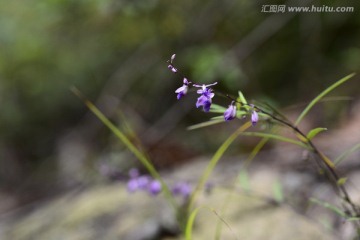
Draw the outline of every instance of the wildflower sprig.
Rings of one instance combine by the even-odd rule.
[[[221,96],[225,96],[222,93],[215,91],[212,87],[218,84],[216,82],[209,84],[200,84],[189,81],[189,79],[182,74],[174,64],[174,61],[177,54],[173,54],[169,60],[167,61],[168,65],[168,69],[172,72],[181,75],[183,80],[183,85],[174,91],[177,95],[177,99],[179,100],[186,95],[191,87],[200,88],[196,92],[200,95],[197,100],[196,104],[196,108],[202,107],[204,112],[209,112],[212,104],[212,100],[216,94]],[[243,102],[233,99],[227,95],[226,96],[232,99],[232,101],[228,108],[223,112],[223,116],[225,121],[231,121],[237,117],[237,107],[235,103],[240,103],[240,106],[245,106],[244,110],[251,114],[251,119],[253,127],[256,125],[259,119],[258,112],[257,114],[258,108],[254,108],[254,105]]]
[[[313,136],[306,134],[299,129],[298,125],[302,119],[316,102],[317,102],[324,96],[332,90],[346,81],[351,78],[354,74],[349,75],[338,81],[325,90],[312,101],[308,106],[300,115],[295,124],[291,123],[288,119],[280,115],[271,113],[262,108],[253,104],[249,104],[240,91],[239,98],[236,99],[227,94],[223,94],[210,88],[218,83],[207,84],[209,85],[192,83],[183,75],[180,72],[173,64],[176,55],[174,53],[167,62],[169,63],[168,68],[174,73],[180,74],[183,78],[184,85],[175,91],[178,95],[178,100],[185,95],[190,87],[196,87],[200,88],[196,93],[201,94],[196,103],[197,108],[201,106],[205,112],[209,112],[212,102],[212,98],[216,95],[228,98],[231,102],[227,109],[223,113],[224,121],[230,121],[238,117],[238,110],[244,110],[245,114],[250,115],[252,126],[256,125],[260,117],[265,117],[293,130],[300,141],[322,161],[319,164],[327,169],[327,175],[339,196],[344,202],[343,206],[344,210],[348,213],[348,217],[360,217],[360,208],[352,201],[344,184],[338,184],[342,179],[337,172],[334,164],[326,155],[322,153],[312,141]],[[355,223],[358,229],[360,229],[360,223]],[[244,114],[240,114],[241,117],[244,117]]]

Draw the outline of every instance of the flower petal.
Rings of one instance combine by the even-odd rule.
[[[225,121],[229,121],[234,119],[236,116],[236,106],[232,103],[224,113],[224,117]]]
[[[186,94],[188,89],[188,86],[184,85],[180,87],[174,92],[177,93],[184,92],[184,94]]]
[[[209,100],[203,105],[203,108],[204,112],[209,112],[211,105],[212,101],[211,103],[211,99],[207,99]]]
[[[255,126],[259,119],[258,114],[255,110],[253,110],[251,116],[251,121],[253,126]]]

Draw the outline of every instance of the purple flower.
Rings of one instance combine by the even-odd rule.
[[[127,184],[127,188],[128,192],[132,193],[138,190],[139,188],[138,182],[137,180],[139,179],[130,179]]]
[[[148,187],[150,183],[151,179],[149,176],[137,176],[139,177],[134,177],[129,180],[127,184],[127,188],[129,192],[134,192],[138,190],[147,190]]]
[[[212,102],[212,98],[213,98],[215,94],[213,93],[211,88],[208,87],[211,86],[218,84],[217,83],[216,81],[215,83],[207,85],[203,84],[203,85],[194,84],[193,86],[197,87],[201,87],[201,89],[197,90],[197,93],[202,95],[197,99],[196,106],[198,109],[201,105],[202,106],[204,111],[207,112],[211,109],[210,108]]]
[[[230,104],[228,108],[224,113],[224,117],[225,121],[229,121],[234,119],[236,116],[236,105],[234,105],[234,101],[232,101],[231,106]]]
[[[199,97],[196,103],[196,107],[199,108],[201,105],[203,108],[204,112],[209,112],[211,105],[212,101],[211,98],[207,97],[203,95]]]
[[[144,190],[146,190],[148,187],[150,183],[151,179],[149,176],[141,176],[136,179],[138,184],[138,188]]]
[[[129,170],[129,174],[130,178],[127,184],[127,188],[128,192],[132,193],[140,190],[145,191],[147,191],[150,195],[154,196],[160,193],[162,189],[162,187],[161,183],[157,180],[152,178],[152,177],[145,175],[140,176],[139,173],[138,169],[134,169]]]
[[[178,70],[171,64],[167,66],[169,67],[168,68],[174,73],[176,73]]]
[[[181,97],[185,96],[188,90],[188,87],[189,83],[187,79],[185,77],[183,80],[183,86],[179,88],[174,92],[177,93],[177,98],[178,100],[182,98]]]
[[[185,198],[188,198],[190,195],[192,191],[190,184],[185,182],[179,182],[172,188],[172,192],[174,196],[181,196]]]
[[[147,189],[150,195],[155,196],[161,192],[162,188],[162,187],[161,183],[157,180],[152,180],[149,184],[148,189]]]
[[[255,126],[258,121],[259,117],[258,116],[258,112],[257,114],[256,110],[252,110],[251,117],[251,121],[253,126]]]

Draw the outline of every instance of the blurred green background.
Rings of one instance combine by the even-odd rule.
[[[270,2],[242,0],[238,1],[197,0],[168,1],[160,0],[14,0],[0,2],[0,185],[3,192],[18,196],[21,202],[28,202],[76,185],[98,181],[100,174],[115,174],[135,162],[117,141],[69,90],[71,86],[75,86],[99,106],[102,111],[127,132],[134,141],[139,137],[159,167],[168,167],[197,154],[211,154],[237,123],[224,128],[224,132],[207,129],[195,132],[186,132],[186,126],[207,120],[209,116],[196,109],[194,94],[180,101],[176,100],[175,89],[181,86],[181,78],[168,71],[166,61],[173,53],[177,53],[176,64],[192,81],[200,83],[219,82],[218,89],[236,96],[238,90],[243,91],[248,98],[266,101],[279,108],[308,101],[331,83],[352,72],[358,72],[360,65],[360,7],[358,1],[290,1],[285,4],[292,6],[306,4],[355,7],[354,13],[262,13],[261,9],[264,4],[284,4],[283,0]],[[355,80],[337,90],[337,94],[357,98],[359,94],[359,81]],[[347,102],[328,108],[327,115],[335,119],[340,110],[346,111]],[[229,105],[227,100],[214,98],[219,104]]]

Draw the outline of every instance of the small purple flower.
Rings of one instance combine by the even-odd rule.
[[[168,68],[174,73],[176,73],[178,70],[171,64],[167,66],[169,67]]]
[[[224,113],[224,117],[225,121],[229,121],[234,119],[236,116],[236,104],[235,106],[234,101],[232,101],[231,106],[230,104],[228,108]]]
[[[136,179],[138,184],[138,188],[144,190],[146,190],[148,187],[150,183],[151,179],[149,176],[141,176]]]
[[[181,97],[185,96],[188,90],[188,87],[189,83],[187,79],[185,77],[183,80],[183,86],[179,88],[174,92],[177,93],[177,98],[178,100],[182,98]]]
[[[212,101],[211,98],[207,97],[203,95],[201,95],[198,99],[196,103],[196,107],[199,108],[201,106],[203,107],[203,111],[205,112],[209,112],[211,105]]]
[[[256,111],[257,110],[252,110],[251,117],[251,121],[253,126],[255,126],[259,119],[258,114]]]
[[[138,190],[139,188],[138,179],[130,179],[127,184],[127,188],[128,192],[132,193]]]
[[[213,93],[211,88],[208,87],[211,86],[218,84],[217,83],[216,81],[215,83],[207,85],[203,84],[204,85],[193,84],[193,86],[197,87],[201,87],[201,89],[197,90],[197,93],[202,95],[197,99],[196,106],[198,109],[201,105],[202,106],[204,111],[207,112],[211,109],[210,108],[212,102],[212,98],[213,98],[215,94]]]
[[[174,196],[181,196],[185,198],[188,198],[190,195],[192,191],[190,184],[185,182],[179,182],[172,188],[172,192]]]
[[[153,196],[154,196],[158,195],[161,191],[162,190],[162,186],[160,182],[157,180],[153,180],[149,183],[148,190],[149,194]]]

